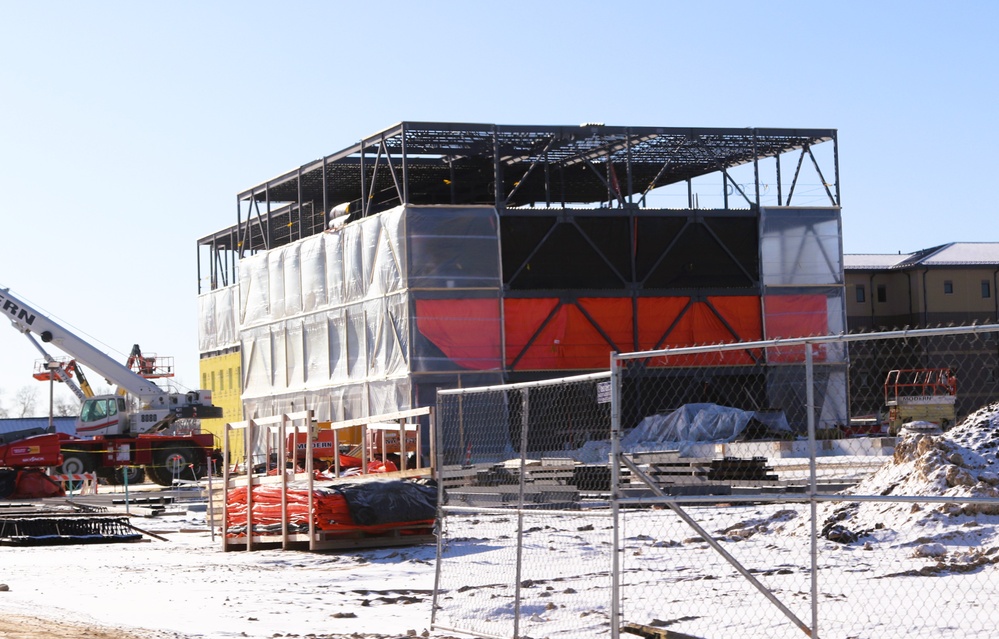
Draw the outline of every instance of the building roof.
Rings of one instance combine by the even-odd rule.
[[[956,242],[940,247],[920,262],[925,265],[999,265],[999,242]]]
[[[461,183],[461,203],[497,201],[492,188],[498,169],[506,182],[507,205],[518,206],[553,198],[570,202],[595,202],[606,198],[607,186],[587,175],[598,162],[628,163],[630,174],[619,179],[630,179],[643,189],[675,183],[834,139],[835,129],[629,127],[589,124],[571,126],[475,124],[404,121],[370,136],[345,149],[292,170],[240,193],[237,198],[271,202],[305,200],[323,201],[324,194],[328,203],[351,202],[360,198],[365,182],[400,180],[404,171],[413,203],[439,203],[443,195],[452,196],[447,184],[456,181]],[[545,192],[545,165],[558,172],[561,180],[558,195]],[[374,166],[379,157],[385,166],[376,177]],[[404,163],[388,169],[386,157]]]
[[[23,418],[0,418],[0,437],[11,433],[23,431],[36,430],[42,431],[47,429],[49,424],[49,417],[25,417]],[[75,427],[76,417],[70,416],[54,416],[53,421],[56,432],[60,432],[75,435],[76,431]]]
[[[893,268],[900,262],[911,257],[912,254],[844,254],[844,266],[845,270],[887,270]]]
[[[999,242],[955,242],[903,254],[844,254],[844,269],[848,271],[853,270],[899,270],[917,267],[999,266]]]

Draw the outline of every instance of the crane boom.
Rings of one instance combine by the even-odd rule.
[[[10,320],[15,329],[22,333],[32,333],[38,336],[42,342],[51,343],[112,383],[117,385],[141,400],[162,395],[164,391],[154,383],[138,374],[80,338],[70,331],[11,294],[8,289],[0,289],[0,309]]]
[[[126,365],[120,363],[59,324],[10,293],[9,289],[0,288],[0,314],[8,317],[15,329],[29,338],[48,359],[47,355],[35,339],[36,334],[42,342],[53,344],[72,357],[77,364],[82,364],[102,375],[109,382],[118,386],[119,394],[85,397],[77,423],[77,433],[89,436],[132,436],[147,433],[163,433],[174,428],[176,420],[223,417],[222,408],[212,405],[210,389],[176,393],[167,391]],[[155,373],[155,361],[145,357],[144,362]],[[133,350],[133,356],[138,350],[137,345]]]

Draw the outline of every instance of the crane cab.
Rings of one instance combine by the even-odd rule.
[[[76,426],[76,433],[81,436],[116,435],[121,435],[128,432],[128,414],[125,397],[117,395],[103,395],[89,398],[83,402]]]

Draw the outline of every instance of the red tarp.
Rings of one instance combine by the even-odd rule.
[[[441,300],[416,300],[416,328],[452,361],[463,368],[474,370],[495,370],[501,367],[499,303],[498,299],[441,299]]]
[[[769,295],[765,297],[766,325],[767,339],[783,339],[823,335],[828,334],[828,301],[826,295],[813,295],[795,294],[793,295]],[[804,362],[804,346],[783,346],[768,349],[768,361],[772,363]],[[826,354],[824,345],[813,345],[813,358],[819,360],[825,359]]]

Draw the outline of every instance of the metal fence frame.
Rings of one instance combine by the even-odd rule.
[[[438,392],[438,415],[442,414],[441,402],[449,396],[503,390],[536,388],[577,381],[609,378],[611,412],[610,435],[610,499],[606,505],[613,523],[612,538],[612,567],[613,583],[608,594],[610,617],[610,638],[619,639],[622,619],[622,591],[620,557],[623,551],[621,529],[621,508],[633,505],[659,505],[670,509],[774,606],[807,636],[818,638],[820,626],[820,582],[818,570],[818,547],[820,536],[817,509],[821,502],[862,502],[947,504],[957,502],[999,507],[999,500],[990,498],[896,495],[846,495],[821,491],[818,483],[816,421],[812,347],[818,345],[848,345],[855,342],[964,335],[999,334],[999,324],[976,326],[916,329],[875,333],[858,333],[668,349],[610,355],[610,372],[511,385],[447,390]],[[630,459],[622,452],[622,384],[628,363],[636,360],[736,350],[782,348],[803,346],[808,442],[808,478],[805,492],[791,495],[778,492],[752,495],[726,495],[722,497],[667,495]],[[690,516],[683,507],[694,502],[758,502],[763,499],[770,503],[793,502],[799,504],[806,503],[811,516],[810,537],[810,619],[801,619]],[[622,468],[643,481],[656,496],[637,499],[623,496],[620,489]],[[517,562],[521,561],[520,538],[524,524],[524,467],[526,452],[522,441],[520,460],[521,479],[519,499],[513,508],[517,513]],[[433,620],[432,627],[481,636],[490,636],[467,629],[446,628],[433,625],[437,614],[442,560],[442,552],[439,544]],[[447,530],[447,515],[468,512],[483,512],[485,509],[466,509],[445,505],[441,507],[442,530]],[[512,637],[521,637],[518,612],[514,619]],[[439,431],[436,438],[438,443],[446,441],[446,433]],[[519,611],[520,591],[517,587],[515,609]],[[437,467],[445,474],[446,467],[440,462]],[[518,562],[516,573],[519,584],[520,567]],[[445,494],[443,480],[440,495]],[[526,429],[520,433],[526,439]]]

